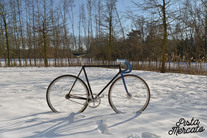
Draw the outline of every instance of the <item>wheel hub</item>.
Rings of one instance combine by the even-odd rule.
[[[132,94],[130,93],[127,94],[128,99],[131,99],[132,98]]]
[[[67,99],[71,98],[70,97],[69,94],[66,94],[65,97]]]

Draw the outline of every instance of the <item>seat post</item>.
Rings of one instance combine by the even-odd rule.
[[[82,57],[88,53],[72,53],[73,55],[77,57],[77,64],[83,66],[84,65],[82,61]]]

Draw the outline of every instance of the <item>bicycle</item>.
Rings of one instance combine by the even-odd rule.
[[[132,66],[127,60],[123,59],[117,59],[117,65],[83,65],[77,76],[71,75],[63,75],[56,78],[50,83],[47,89],[46,95],[47,103],[50,109],[54,112],[83,112],[88,106],[94,108],[98,107],[101,102],[101,95],[110,84],[108,95],[108,100],[111,107],[116,113],[122,113],[133,112],[140,113],[144,111],[148,105],[150,100],[150,90],[146,82],[140,77],[136,75],[129,74],[132,70]],[[117,74],[112,78],[98,94],[93,94],[85,68],[90,68],[95,67],[118,68],[119,70]],[[86,80],[86,83],[78,76],[83,72]],[[122,70],[121,67],[121,63],[123,63],[126,65],[126,69]]]

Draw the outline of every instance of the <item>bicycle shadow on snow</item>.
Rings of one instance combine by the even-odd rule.
[[[113,128],[117,126],[125,124],[125,123],[134,119],[140,115],[141,114],[134,114],[133,116],[129,117],[125,116],[126,119],[107,126],[104,125],[106,125],[105,122],[106,119],[110,119],[112,116],[116,116],[119,117],[124,115],[125,114],[120,114],[112,113],[95,115],[88,117],[85,115],[81,113],[71,113],[70,115],[65,117],[53,120],[50,121],[55,122],[57,123],[55,123],[46,129],[41,131],[35,132],[36,134],[29,137],[43,137],[41,136],[48,137],[54,137],[73,136],[83,134],[91,133],[92,132],[99,131],[99,133],[110,135],[111,135],[108,129]]]
[[[1,127],[0,129],[0,133],[8,133],[22,131],[29,131],[34,134],[27,137],[35,137],[33,138],[40,137],[54,137],[73,136],[83,134],[85,134],[93,132],[98,131],[103,134],[111,135],[108,131],[108,129],[116,127],[120,125],[122,125],[134,119],[140,115],[141,114],[135,114],[130,116],[122,114],[113,113],[93,115],[93,116],[88,117],[87,118],[88,114],[86,115],[82,113],[71,113],[70,115],[66,115],[63,117],[58,118],[58,116],[55,116],[55,119],[48,119],[42,118],[42,115],[46,116],[47,115],[51,115],[56,113],[43,112],[38,114],[30,115],[22,117],[16,119],[17,122],[14,124],[6,126],[4,126],[3,130]],[[106,125],[104,121],[107,119],[112,119],[113,117],[118,118],[126,118],[125,120],[117,119],[115,120],[122,120],[117,122],[113,121],[113,124],[112,124],[105,126]],[[62,116],[60,112],[60,116]]]

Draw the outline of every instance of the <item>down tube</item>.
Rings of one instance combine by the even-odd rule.
[[[114,77],[114,78],[111,79],[109,83],[108,81],[108,83],[98,94],[95,98],[98,98],[96,97],[100,96],[100,94],[102,94],[105,89],[115,80],[120,73],[119,71]]]

